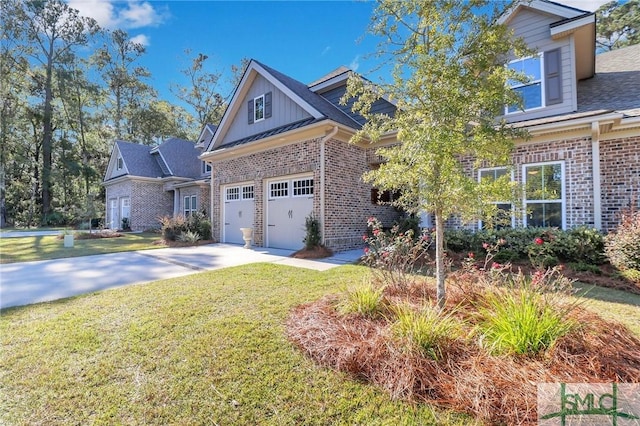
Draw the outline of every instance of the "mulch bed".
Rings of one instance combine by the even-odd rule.
[[[384,319],[368,319],[357,314],[341,315],[335,310],[336,296],[328,296],[317,301],[299,306],[291,312],[286,324],[289,339],[306,354],[320,364],[368,381],[386,390],[394,398],[428,403],[466,413],[493,424],[537,424],[537,383],[581,383],[640,382],[640,341],[622,325],[606,321],[598,316],[579,307],[570,314],[581,326],[561,339],[546,353],[536,357],[491,355],[480,347],[474,339],[455,339],[443,349],[443,359],[435,361],[407,348],[391,335],[388,322]],[[410,288],[385,292],[387,298],[422,303],[435,297],[434,285],[415,282]],[[454,285],[449,285],[447,308],[458,306],[457,314],[469,319],[474,309],[472,301],[475,296]]]
[[[294,258],[307,259],[316,259],[329,257],[333,255],[333,252],[329,249],[321,245],[310,249],[304,248],[294,253],[290,256]]]
[[[177,247],[181,247],[198,246],[212,244],[216,242],[213,240],[200,240],[194,243],[188,242],[173,241],[161,239],[152,243],[155,245],[159,245],[168,247],[173,248]]]
[[[74,235],[74,239],[79,240],[93,239],[114,238],[121,237],[122,233],[110,230],[95,230],[90,233],[88,232],[76,232]],[[61,234],[57,236],[57,239],[63,239],[65,235]]]

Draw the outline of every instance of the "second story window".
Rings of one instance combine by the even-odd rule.
[[[518,112],[523,109],[526,111],[531,109],[544,107],[544,93],[542,63],[542,56],[534,56],[513,61],[509,64],[509,68],[528,77],[528,81],[525,83],[514,81],[509,81],[511,88],[521,96],[522,101],[522,105],[514,104],[506,107],[506,113],[513,113]]]
[[[205,175],[210,174],[212,169],[212,168],[211,164],[204,161],[202,161],[202,174]]]
[[[272,114],[272,92],[268,92],[255,98],[249,99],[247,107],[248,107],[248,124],[251,124],[270,118]]]
[[[264,119],[264,95],[254,98],[254,122],[256,122]]]
[[[123,158],[120,156],[118,156],[117,161],[117,165],[116,169],[118,170],[122,170],[123,168]]]

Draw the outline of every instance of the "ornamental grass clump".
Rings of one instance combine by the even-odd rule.
[[[348,314],[353,313],[362,315],[366,317],[373,318],[382,314],[386,306],[383,296],[384,291],[384,287],[377,287],[370,283],[350,288],[345,291],[345,297],[341,299],[338,305],[338,311],[343,314]]]
[[[406,339],[411,345],[419,350],[423,354],[434,360],[442,359],[443,352],[443,348],[459,334],[460,326],[458,322],[451,312],[445,312],[429,305],[418,310],[407,304],[402,304],[394,307],[393,309],[396,319],[391,327],[394,334],[402,339]]]
[[[493,289],[486,291],[481,303],[478,307],[479,318],[478,329],[481,346],[489,350],[493,354],[537,355],[553,346],[558,339],[572,331],[578,324],[568,316],[575,305],[562,306],[558,303],[554,303],[550,294],[543,294],[530,288],[518,289]]]

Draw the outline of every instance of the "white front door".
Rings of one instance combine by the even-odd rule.
[[[240,228],[254,228],[254,212],[255,208],[254,201],[254,184],[237,184],[224,187],[222,193],[224,205],[223,212],[223,236],[222,241],[227,243],[244,244]]]
[[[118,201],[117,199],[114,199],[110,200],[110,206],[109,219],[110,217],[109,228],[112,229],[118,229],[119,227],[118,205]]]
[[[306,218],[313,212],[313,195],[314,184],[312,176],[291,178],[284,178],[267,182],[267,247],[297,250],[304,246],[304,238],[306,234],[305,223]]]
[[[122,219],[128,219],[128,227],[132,226],[131,225],[130,218],[130,198],[128,197],[124,197],[126,198],[121,198],[121,215],[120,217],[121,221],[118,225],[120,227],[124,228],[122,221]]]

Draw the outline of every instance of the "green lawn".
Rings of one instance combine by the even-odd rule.
[[[624,324],[640,338],[640,295],[622,291],[583,284],[576,285],[580,290],[578,294],[584,296],[583,299],[586,307],[596,312],[605,319],[617,321]]]
[[[285,337],[283,323],[292,307],[362,281],[367,271],[364,267],[344,266],[324,273],[272,264],[254,264],[114,290],[50,303],[3,310],[0,320],[1,351],[0,356],[0,424],[69,424],[300,425],[356,424],[369,425],[438,424],[474,424],[469,418],[422,405],[412,405],[392,400],[382,391],[333,371],[318,367],[292,346]]]
[[[14,238],[0,238],[0,263],[9,263],[74,257],[119,252],[159,248],[164,246],[152,244],[160,239],[160,235],[156,233],[124,233],[121,237],[113,238],[89,239],[82,240],[76,239],[73,248],[64,248],[63,240],[53,236],[22,237]]]
[[[369,273],[363,266],[344,266],[324,272],[319,272],[273,264],[253,264],[102,292],[54,302],[4,310],[0,316],[0,424],[36,424],[59,425],[73,424],[296,425],[371,425],[476,424],[472,418],[424,405],[392,401],[383,391],[337,372],[317,366],[287,341],[283,323],[292,307],[362,282]],[[640,297],[605,289],[590,291],[586,306],[603,314],[620,315],[618,319],[630,326],[640,324]]]

